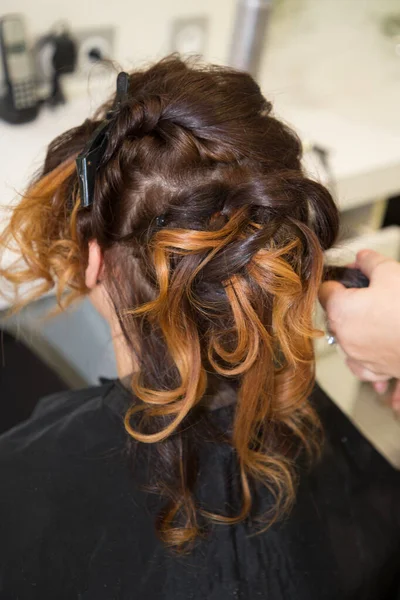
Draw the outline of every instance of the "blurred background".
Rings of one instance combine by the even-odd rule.
[[[277,114],[296,129],[304,142],[306,167],[312,175],[331,187],[342,211],[342,230],[339,244],[328,259],[344,263],[361,247],[370,247],[400,259],[400,0],[168,0],[95,2],[91,0],[1,0],[0,17],[0,205],[5,208],[15,202],[43,158],[48,143],[59,133],[85,120],[114,89],[117,65],[127,70],[175,52],[200,55],[207,61],[231,65],[252,72],[267,98],[273,102]],[[50,296],[28,307],[21,316],[3,322],[3,328],[19,338],[41,361],[53,368],[63,385],[72,387],[98,382],[99,377],[115,377],[115,366],[108,329],[86,301],[67,313],[46,321],[42,317],[55,302]],[[344,368],[342,358],[321,340],[317,343],[318,377],[327,390],[355,412],[362,387]],[[7,210],[2,211],[0,226],[6,222]],[[8,301],[0,300],[3,316]],[[13,259],[7,254],[3,263]]]

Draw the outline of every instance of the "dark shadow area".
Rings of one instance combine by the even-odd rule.
[[[57,374],[38,358],[33,352],[7,332],[1,330],[0,379],[0,433],[9,429],[29,417],[39,400],[44,396],[68,389],[67,385],[59,378]]]
[[[383,224],[383,227],[394,225],[400,226],[400,196],[396,196],[389,200],[388,205]]]

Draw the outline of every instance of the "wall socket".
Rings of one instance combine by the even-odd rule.
[[[77,69],[76,74],[86,77],[90,74],[91,76],[96,74],[97,69],[92,68],[100,60],[108,59],[113,61],[114,57],[115,29],[111,26],[99,27],[90,28],[74,30],[73,34],[78,46],[78,52]]]
[[[209,21],[207,17],[200,16],[200,17],[177,19],[172,23],[171,38],[170,49],[171,47],[171,52],[177,52],[184,55],[193,54],[203,55],[205,51],[208,33]]]

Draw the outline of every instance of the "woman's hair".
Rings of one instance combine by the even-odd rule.
[[[320,443],[318,419],[308,399],[314,380],[313,328],[312,316],[323,267],[323,251],[334,243],[338,228],[338,213],[330,194],[322,185],[306,177],[301,168],[301,143],[294,133],[272,115],[271,107],[250,75],[227,68],[185,62],[174,56],[130,75],[128,96],[113,118],[104,158],[97,172],[93,205],[81,209],[75,159],[112,105],[112,100],[94,118],[60,136],[50,144],[42,172],[15,208],[0,244],[19,253],[22,260],[0,274],[16,286],[34,281],[39,285],[19,305],[54,288],[62,307],[87,293],[85,278],[89,241],[96,239],[104,255],[104,286],[114,307],[128,347],[139,367],[132,379],[133,400],[124,422],[130,437],[155,449],[148,483],[165,501],[156,526],[165,542],[178,549],[193,541],[209,519],[234,524],[251,514],[254,494],[261,484],[268,487],[274,498],[274,509],[267,515],[267,525],[288,508],[295,494],[295,461],[301,451],[312,456]],[[205,411],[212,425],[212,410],[204,411],[206,399],[217,395],[219,383],[229,384],[236,394],[231,430],[209,435],[230,444],[241,478],[241,508],[238,514],[216,514],[196,502],[195,435]]]

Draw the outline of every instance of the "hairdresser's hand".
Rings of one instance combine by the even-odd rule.
[[[370,280],[370,287],[363,289],[347,289],[338,282],[326,282],[321,286],[320,301],[327,313],[329,327],[347,356],[347,363],[354,374],[364,381],[371,381],[378,392],[382,393],[386,390],[388,380],[392,378],[400,379],[400,264],[373,251],[365,250],[358,253],[356,265]],[[400,411],[400,384],[398,383],[392,399],[393,408]]]

